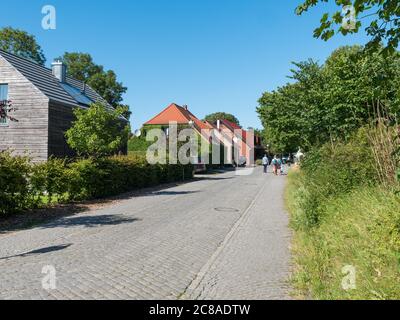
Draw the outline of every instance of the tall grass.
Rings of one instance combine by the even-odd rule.
[[[380,184],[387,188],[389,188],[396,183],[396,176],[398,164],[398,156],[400,140],[400,127],[396,115],[389,115],[385,108],[384,104],[378,102],[374,108],[375,112],[374,121],[372,121],[368,128],[368,138],[372,153],[373,153],[375,161],[374,162],[376,171],[379,178]]]
[[[289,176],[289,183],[286,195],[288,207],[292,215],[292,226],[296,230],[293,250],[296,268],[293,279],[298,295],[304,298],[319,299],[400,299],[400,197],[389,191],[377,186],[360,186],[348,192],[326,200],[322,206],[323,215],[320,220],[318,225],[311,228],[301,228],[299,222],[304,215],[304,209],[302,205],[302,198],[304,190],[304,173],[292,171]],[[344,266],[352,265],[356,271],[355,289],[345,291],[342,286],[342,281],[345,275],[341,273]]]
[[[288,188],[286,195],[288,207],[291,214],[291,225],[296,232],[293,248],[296,268],[293,279],[298,294],[304,298],[317,299],[400,299],[400,196],[396,191],[399,187],[396,181],[398,138],[396,122],[389,125],[387,117],[378,117],[376,121],[368,127],[362,128],[346,142],[340,141],[326,145],[309,153],[301,166],[301,170],[290,172]],[[341,284],[347,275],[341,272],[350,265],[355,271],[355,289],[348,289]]]

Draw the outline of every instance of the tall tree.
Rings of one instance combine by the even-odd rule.
[[[295,82],[281,87],[274,91],[264,93],[259,102],[258,112],[265,129],[265,141],[271,145],[277,151],[295,151],[298,145],[306,149],[337,139],[347,139],[360,127],[368,123],[374,117],[375,107],[378,101],[385,106],[385,112],[391,119],[395,119],[400,113],[400,95],[398,89],[400,85],[400,53],[385,57],[378,52],[372,53],[365,52],[361,46],[353,46],[336,49],[322,66],[311,60],[295,64],[291,77]]]
[[[86,82],[89,85],[95,90],[109,103],[115,108],[123,107],[123,114],[128,120],[131,114],[129,110],[129,106],[122,104],[123,99],[123,95],[128,89],[120,82],[118,82],[115,72],[111,70],[104,70],[104,67],[95,63],[94,62],[90,54],[84,53],[79,53],[75,52],[71,53],[66,52],[60,59],[66,64],[68,75],[78,80]]]
[[[204,120],[208,121],[212,123],[218,120],[227,120],[232,122],[240,126],[240,123],[238,119],[233,115],[228,113],[222,112],[218,112],[216,113],[210,114],[206,116]]]
[[[314,37],[326,40],[330,39],[337,32],[341,33],[345,35],[358,32],[362,24],[361,19],[368,17],[372,20],[365,30],[371,39],[367,46],[369,48],[379,48],[381,43],[385,42],[385,47],[384,52],[388,53],[392,53],[398,48],[400,39],[400,0],[335,0],[336,4],[341,7],[340,10],[332,13],[325,13],[321,19],[319,27],[314,32]],[[325,3],[330,0],[303,0],[304,2],[298,6],[296,11],[298,15],[302,14],[320,3]]]
[[[10,27],[6,27],[1,29],[0,30],[0,49],[31,60],[36,62],[41,65],[44,65],[46,61],[45,57],[41,48],[36,41],[35,36],[31,35],[24,31]]]
[[[67,68],[68,75],[78,80],[83,81],[87,81],[93,76],[99,73],[104,73],[103,67],[94,63],[92,58],[90,54],[84,53],[79,53],[75,52],[71,53],[66,52],[60,59],[67,65],[68,69]]]

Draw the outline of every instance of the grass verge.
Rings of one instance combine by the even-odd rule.
[[[301,198],[304,181],[301,171],[290,171],[289,176],[289,181],[286,193],[286,203],[291,216],[291,226],[295,231],[293,247],[294,267],[293,283],[296,290],[295,295],[305,299],[352,299],[356,300],[365,299],[381,300],[386,299],[400,299],[400,197],[392,192],[384,190],[378,187],[360,187],[348,193],[329,199],[322,203],[323,217],[319,224],[313,227],[304,226],[303,221],[302,199]],[[355,289],[344,290],[342,284],[348,282],[350,275],[346,266],[352,266],[355,271]]]

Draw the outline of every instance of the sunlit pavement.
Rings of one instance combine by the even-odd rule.
[[[141,194],[101,209],[59,219],[36,228],[0,236],[0,298],[5,299],[288,299],[288,290],[290,233],[288,227],[288,217],[283,206],[283,194],[286,178],[263,174],[259,167],[253,172],[244,170],[210,175],[200,175],[195,181],[170,188]]]

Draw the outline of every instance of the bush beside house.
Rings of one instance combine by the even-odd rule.
[[[154,143],[145,140],[147,139],[143,136],[139,137],[133,136],[128,140],[128,154],[131,155],[136,155],[140,156],[143,155],[145,156],[149,147]]]
[[[149,165],[144,157],[136,156],[115,156],[96,159],[90,158],[77,160],[69,163],[65,160],[51,159],[46,162],[34,164],[26,157],[12,157],[9,152],[0,152],[0,215],[8,215],[25,210],[39,207],[46,203],[53,203],[102,198],[141,188],[155,186],[161,183],[175,182],[187,180],[193,178],[193,167],[189,165],[173,165],[165,164]]]
[[[0,214],[12,214],[27,209],[35,208],[44,204],[101,198],[118,194],[141,188],[154,186],[163,183],[187,180],[193,178],[193,165],[187,165],[157,164],[151,165],[147,162],[145,153],[127,156],[115,155],[126,148],[129,127],[123,117],[123,109],[119,108],[111,110],[101,103],[95,103],[86,109],[75,108],[74,113],[76,118],[72,126],[66,133],[68,144],[81,158],[74,160],[50,158],[47,162],[34,163],[27,157],[13,157],[9,151],[0,152]]]
[[[19,211],[29,206],[31,193],[28,180],[30,173],[31,165],[30,167],[29,159],[25,157],[13,157],[7,152],[0,152],[0,214],[15,213],[13,212]]]

